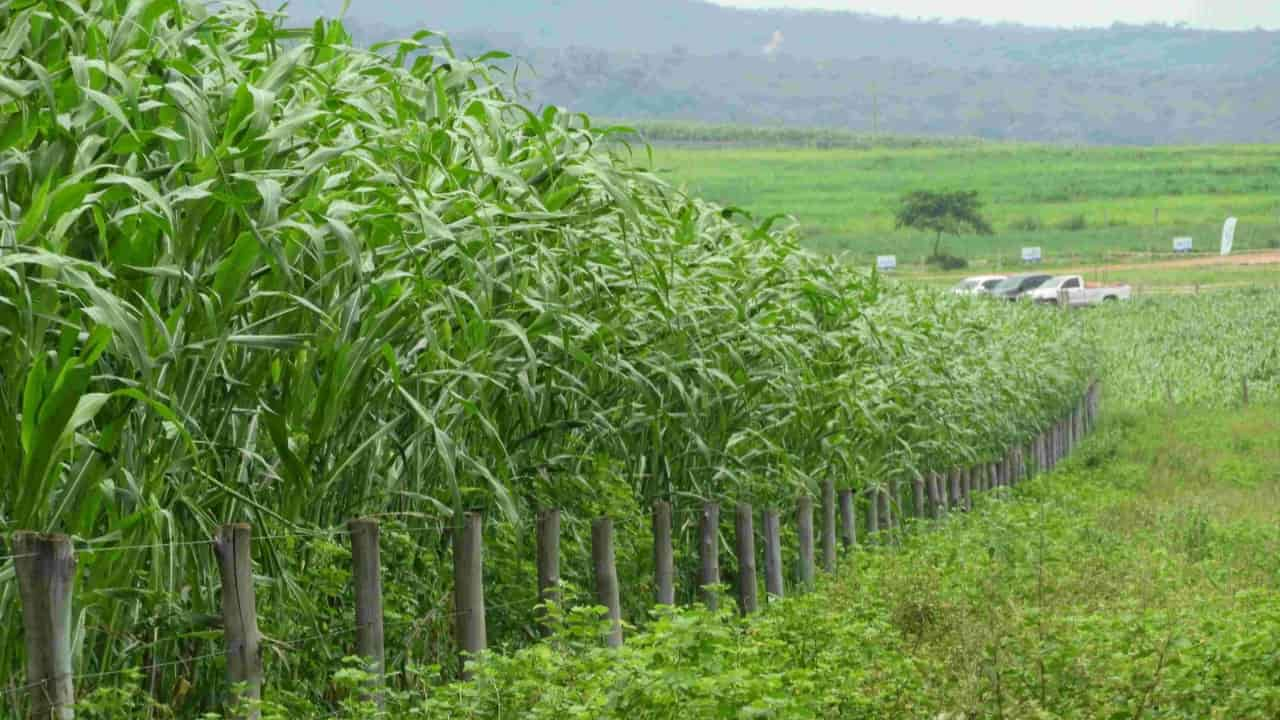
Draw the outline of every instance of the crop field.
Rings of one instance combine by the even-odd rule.
[[[349,695],[334,679],[353,647],[346,522],[371,515],[385,522],[386,608],[396,632],[385,662],[398,687],[427,696],[461,671],[454,629],[456,550],[467,518],[485,517],[485,586],[496,607],[488,627],[493,649],[519,648],[539,639],[537,580],[528,550],[535,516],[548,507],[563,512],[565,594],[577,607],[590,597],[592,522],[604,516],[626,529],[614,550],[629,621],[644,624],[652,595],[645,527],[654,500],[674,505],[683,603],[695,598],[692,519],[704,501],[786,507],[824,487],[885,495],[921,473],[997,459],[1078,402],[1090,376],[1081,341],[1065,353],[1051,342],[1082,331],[1029,308],[1011,311],[890,284],[840,262],[803,253],[786,227],[752,223],[674,189],[603,150],[602,137],[577,115],[529,111],[501,93],[483,64],[462,62],[424,36],[375,51],[354,49],[340,23],[289,32],[257,8],[233,3],[213,12],[164,0],[102,0],[84,14],[60,3],[0,6],[5,33],[0,142],[0,520],[9,535],[0,556],[0,615],[18,618],[24,610],[15,563],[38,555],[13,551],[13,531],[69,535],[81,556],[68,632],[77,639],[70,665],[80,694],[120,715],[197,717],[227,706],[232,632],[218,588],[257,586],[256,614],[270,659],[264,704],[293,718],[332,714]],[[0,627],[0,679],[9,701],[47,702],[20,680],[31,650],[21,622]],[[231,522],[252,524],[256,583],[227,580],[211,539]]]
[[[692,145],[668,143],[654,147],[654,167],[672,181],[708,198],[761,215],[788,214],[797,219],[803,244],[817,251],[847,255],[861,265],[879,254],[896,254],[903,264],[919,263],[930,253],[932,236],[914,231],[894,229],[894,206],[902,194],[915,189],[978,190],[995,231],[995,236],[947,238],[943,246],[951,253],[990,264],[1017,264],[1022,246],[1042,246],[1046,262],[1066,265],[1119,260],[1129,253],[1170,252],[1172,237],[1192,236],[1198,251],[1217,251],[1223,221],[1233,214],[1240,219],[1235,246],[1240,249],[1280,247],[1280,150],[1267,146],[1143,148],[1072,148],[1010,144],[975,144],[970,146],[829,148],[735,144]]]
[[[523,107],[495,82],[484,60],[464,61],[427,33],[383,47],[359,50],[338,22],[291,30],[256,6],[166,0],[0,3],[0,717],[232,719],[1074,716],[1275,717],[1275,351],[1257,339],[1273,336],[1280,306],[1265,290],[1157,300],[1084,313],[960,298],[806,251],[791,225],[746,216],[678,190],[608,141],[612,134],[581,115]],[[786,574],[784,598],[748,617],[736,613],[730,593],[757,590],[751,507],[785,511],[784,529],[763,535],[789,563],[814,545],[803,511],[818,497],[823,516],[824,563],[835,571],[834,495],[871,530],[842,551],[839,572]],[[1108,419],[1068,462],[1015,487],[990,488],[926,523],[925,479],[963,472],[988,484],[1033,442],[1083,434],[1083,399],[1099,378],[1105,383]],[[355,520],[379,522],[380,582],[357,571]],[[1241,149],[1231,181],[1264,192],[1262,149]],[[543,576],[544,512],[559,510],[554,577]],[[659,561],[654,507],[669,506],[675,557]],[[654,605],[660,569],[676,580],[671,600]],[[1244,410],[1234,400],[1247,377],[1255,404]],[[362,613],[376,584],[376,621]]]

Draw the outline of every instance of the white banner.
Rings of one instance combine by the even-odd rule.
[[[1231,253],[1236,228],[1238,220],[1234,217],[1230,217],[1226,221],[1224,225],[1221,243],[1221,256],[1227,256]]]
[[[896,256],[892,255],[886,256],[877,256],[877,268],[883,271],[896,269],[897,264],[896,260]]]
[[[1039,262],[1042,258],[1041,247],[1024,247],[1022,250],[1022,260],[1025,262]]]
[[[1180,253],[1191,252],[1193,248],[1193,238],[1189,237],[1179,237],[1173,239],[1173,250]]]

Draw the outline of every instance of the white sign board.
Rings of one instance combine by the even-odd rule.
[[[877,269],[884,271],[896,269],[897,265],[896,256],[892,255],[885,256],[877,256]]]
[[[1022,250],[1022,260],[1025,262],[1040,262],[1042,258],[1041,247],[1024,247]]]
[[[1173,251],[1179,253],[1187,253],[1192,251],[1193,245],[1193,238],[1189,237],[1179,237],[1173,239]]]
[[[1221,256],[1227,256],[1231,253],[1237,222],[1237,218],[1231,217],[1226,220],[1224,225],[1221,243]]]

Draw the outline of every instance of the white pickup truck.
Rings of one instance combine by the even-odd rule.
[[[1028,292],[1025,297],[1036,303],[1059,304],[1064,296],[1069,306],[1081,306],[1113,301],[1131,299],[1131,287],[1127,285],[1088,287],[1080,275],[1063,275],[1050,278],[1038,287]]]

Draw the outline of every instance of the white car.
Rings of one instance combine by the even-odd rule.
[[[966,278],[951,289],[951,292],[962,295],[979,295],[988,294],[997,284],[1006,279],[1006,276],[1000,275],[984,275]]]
[[[1028,292],[1025,297],[1036,303],[1051,304],[1059,304],[1064,296],[1069,306],[1089,305],[1104,302],[1130,299],[1131,289],[1129,285],[1120,285],[1093,287],[1088,287],[1080,275],[1064,275],[1052,277],[1035,289]]]

